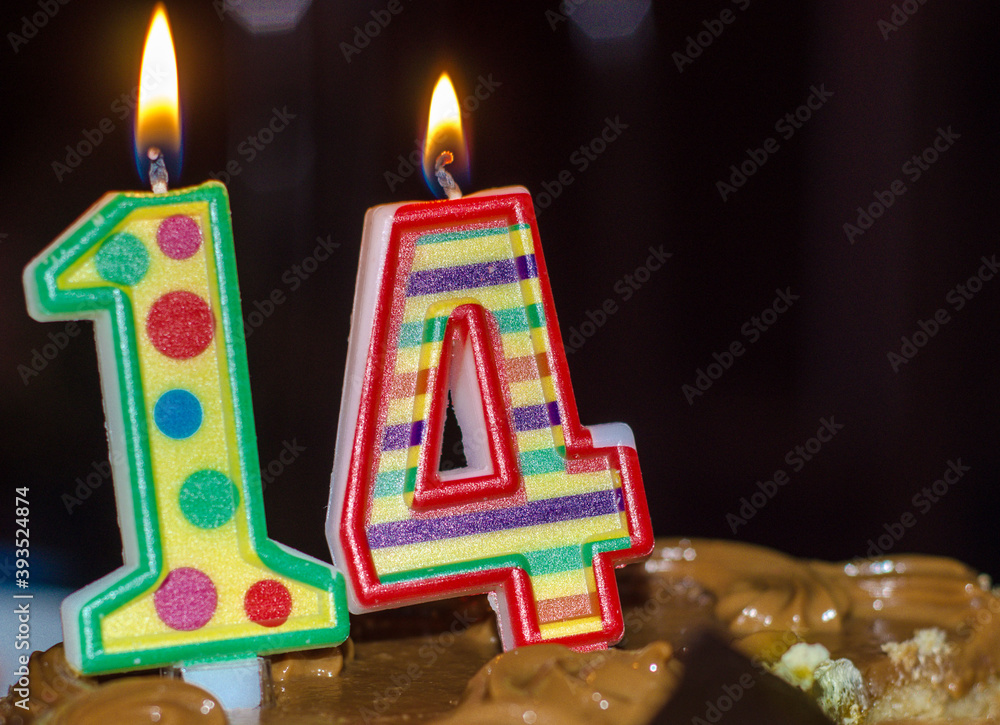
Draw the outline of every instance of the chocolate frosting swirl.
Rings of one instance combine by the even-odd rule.
[[[113,680],[97,689],[77,697],[56,709],[46,721],[47,725],[104,725],[114,721],[138,725],[145,723],[160,725],[226,725],[228,720],[223,709],[216,699],[200,688],[180,680],[146,676]]]
[[[353,645],[273,658],[275,705],[259,713],[261,723],[326,722],[331,716],[345,721],[466,723],[646,723],[679,683],[678,666],[672,655],[695,629],[713,629],[751,656],[772,663],[800,639],[826,646],[832,658],[848,657],[861,672],[867,693],[888,703],[911,683],[933,682],[942,707],[998,678],[1000,671],[1000,598],[987,578],[953,559],[902,554],[882,560],[835,563],[799,560],[763,547],[724,541],[677,539],[658,541],[650,560],[619,573],[626,628],[625,650],[578,653],[557,645],[538,645],[500,654],[494,625],[480,599],[465,599],[461,613],[452,602],[359,617]],[[124,675],[104,682],[73,673],[58,647],[31,657],[29,711],[13,710],[13,695],[0,702],[0,716],[53,723],[104,723],[114,718],[135,722],[216,724],[227,722],[220,706],[203,691],[182,681]]]

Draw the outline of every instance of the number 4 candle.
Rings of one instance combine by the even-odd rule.
[[[219,182],[168,192],[162,158],[156,158],[151,175],[156,193],[109,193],[27,266],[24,277],[29,313],[39,320],[90,318],[94,320],[114,474],[115,493],[124,546],[125,566],[68,597],[61,608],[67,660],[85,673],[245,659],[264,653],[340,643],[348,632],[343,578],[327,565],[275,544],[266,534],[227,192]],[[174,69],[173,50],[163,8],[157,8],[144,55],[144,72],[154,63]],[[137,148],[145,150],[144,130],[178,126],[175,101],[170,122],[157,121],[157,98],[149,98],[150,82],[143,80]],[[167,50],[157,60],[149,60],[158,43]],[[176,70],[169,94],[176,100]]]
[[[355,613],[475,592],[490,592],[505,649],[537,642],[559,642],[582,649],[606,646],[621,638],[623,626],[613,568],[651,552],[652,536],[632,434],[623,423],[585,428],[579,422],[530,197],[523,187],[498,189],[463,197],[443,166],[452,156],[438,157],[437,176],[451,200],[383,205],[366,214],[333,476],[328,536],[336,565],[347,574],[349,606]],[[434,92],[425,168],[442,148],[461,152],[458,104],[446,75]],[[450,400],[460,428],[467,466],[452,471],[439,471],[442,433]],[[434,131],[434,118],[442,116],[445,129]]]

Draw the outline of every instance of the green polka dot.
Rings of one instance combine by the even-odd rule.
[[[114,235],[105,241],[94,257],[97,271],[104,280],[118,284],[132,286],[141,281],[148,270],[150,258],[145,245],[134,235],[123,232]]]
[[[239,492],[234,483],[225,475],[215,470],[203,469],[190,475],[182,485],[179,496],[179,504],[184,515],[193,525],[203,529],[211,529],[221,526],[230,520],[239,502]]]

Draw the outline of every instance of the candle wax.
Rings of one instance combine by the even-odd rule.
[[[366,216],[332,483],[328,536],[335,562],[347,576],[349,604],[354,613],[477,592],[489,592],[505,649],[546,640],[585,649],[607,646],[621,638],[623,626],[613,569],[650,553],[652,536],[632,434],[622,423],[586,428],[579,422],[531,202],[528,191],[517,186],[474,194],[458,200],[386,205],[370,209]],[[466,467],[439,471],[442,434],[449,400],[461,431]]]
[[[67,598],[61,607],[67,660],[86,674],[233,658],[340,643],[349,632],[343,578],[328,566],[267,539],[227,193],[222,183],[209,183],[163,194],[109,193],[27,266],[24,277],[29,313],[38,320],[94,319],[117,505],[124,552],[124,566]]]

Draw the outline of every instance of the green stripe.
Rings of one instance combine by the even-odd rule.
[[[547,448],[519,453],[520,472],[523,477],[565,472],[565,446],[555,448]],[[416,476],[416,467],[407,469],[394,469],[382,471],[377,475],[373,489],[373,498],[382,498],[401,494],[405,491],[412,492],[415,486]]]
[[[426,567],[395,573],[382,575],[380,579],[383,584],[426,579],[492,569],[515,567],[523,569],[531,576],[560,573],[591,566],[594,553],[627,549],[631,544],[628,536],[587,543],[539,550],[520,554],[510,554],[445,565]]]
[[[404,473],[405,469],[398,469],[396,470],[389,470],[381,472],[377,475],[374,486],[373,494],[375,498],[393,495],[397,495],[403,492],[404,480]]]
[[[533,328],[543,327],[544,314],[540,306],[536,303],[523,307],[507,308],[494,311],[501,334],[526,331]]]
[[[516,224],[509,227],[504,226],[491,228],[466,230],[422,235],[416,242],[417,245],[431,244],[464,240],[504,234],[517,230],[526,231],[530,231],[530,226],[526,224]]]
[[[444,339],[447,323],[447,317],[437,317],[426,320],[422,337],[422,343],[440,342]]]
[[[523,476],[542,475],[565,471],[565,458],[559,454],[555,448],[545,448],[536,450],[520,452],[519,457],[520,470]]]
[[[530,326],[533,328],[539,328],[544,326],[544,313],[540,305],[535,303],[525,307],[528,317]]]
[[[492,311],[497,321],[500,334],[523,332],[533,328],[538,328],[544,326],[544,314],[540,305],[532,304],[525,307],[506,308]],[[423,343],[443,341],[447,320],[446,315],[402,324],[400,330],[398,348],[414,347]]]
[[[415,491],[415,486],[417,475],[417,467],[407,468],[405,472],[404,483],[404,492],[411,493]]]
[[[403,323],[400,328],[398,347],[401,348],[414,347],[420,345],[423,335],[423,320],[413,322]]]

